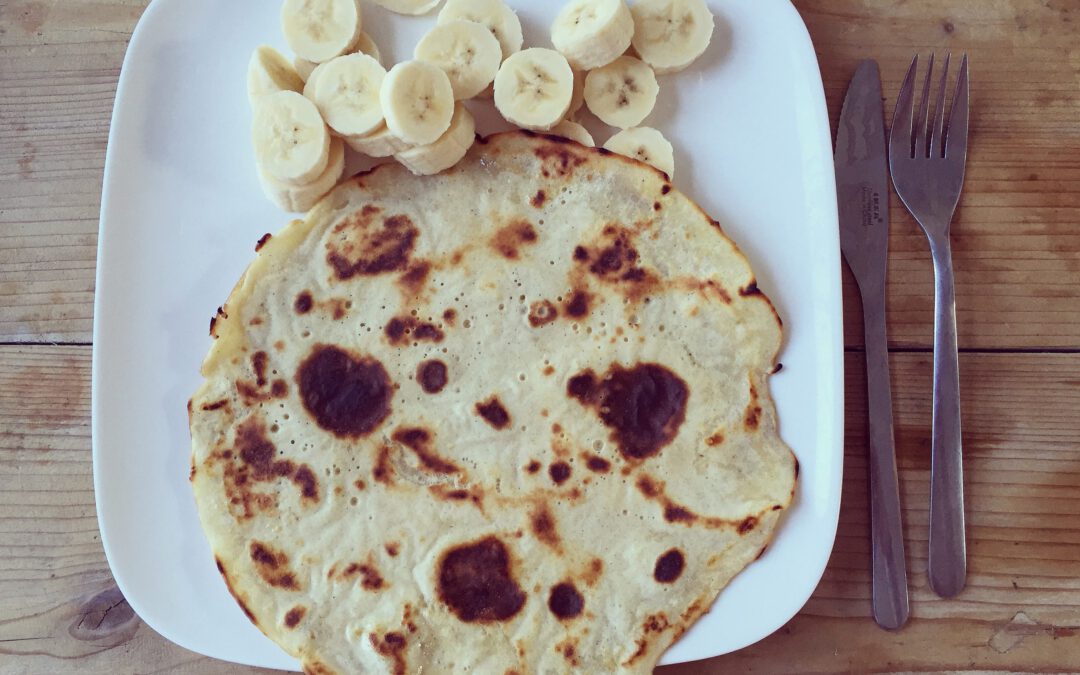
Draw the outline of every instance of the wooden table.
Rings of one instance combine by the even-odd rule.
[[[711,661],[666,669],[667,673],[994,670],[1080,671],[1080,239],[1080,2],[1076,0],[808,0],[797,2],[817,46],[834,124],[846,84],[858,58],[873,57],[881,62],[888,108],[914,51],[966,51],[972,58],[973,106],[968,178],[954,230],[968,504],[970,573],[967,590],[953,601],[935,598],[926,581],[933,275],[925,238],[893,199],[889,302],[896,429],[909,562],[913,620],[899,633],[881,632],[870,619],[865,406],[859,311],[850,277],[845,279],[848,390],[844,498],[834,555],[817,591],[802,612],[776,634],[747,649]],[[114,586],[98,539],[90,454],[90,363],[96,239],[102,171],[115,86],[128,38],[147,0],[0,0],[0,673],[81,672],[237,672],[243,669],[197,656],[168,642],[139,621]]]

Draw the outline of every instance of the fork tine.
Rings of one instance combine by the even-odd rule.
[[[922,89],[922,96],[920,101],[913,140],[912,157],[919,158],[928,156],[928,132],[930,100],[930,88],[934,65],[934,54],[931,53]]]
[[[946,100],[946,90],[951,54],[947,53],[943,66],[938,91],[936,108],[932,124],[929,147],[929,158],[939,158],[944,156],[942,149],[944,145],[943,131],[944,127],[944,112]]]
[[[945,138],[945,157],[959,159],[962,163],[966,159],[969,117],[969,73],[968,58],[965,53],[961,63]]]
[[[890,145],[890,156],[911,158],[913,132],[912,125],[913,116],[914,82],[919,59],[917,53],[913,59],[899,92],[891,128]]]

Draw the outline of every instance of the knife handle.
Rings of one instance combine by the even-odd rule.
[[[869,298],[863,297],[869,421],[869,475],[872,540],[873,596],[873,612],[875,620],[881,627],[892,630],[902,627],[908,619],[909,609],[906,566],[894,442],[891,389],[884,306],[884,292]]]

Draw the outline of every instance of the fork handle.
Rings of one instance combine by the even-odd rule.
[[[870,490],[873,581],[872,604],[874,620],[882,627],[891,630],[899,629],[906,623],[909,613],[905,552],[895,455],[891,391],[883,288],[874,288],[863,295],[869,426],[869,486]]]
[[[931,589],[941,597],[953,597],[964,588],[966,576],[966,552],[959,381],[953,268],[950,242],[947,234],[938,241],[930,241],[935,270],[935,321],[931,489],[928,574]]]

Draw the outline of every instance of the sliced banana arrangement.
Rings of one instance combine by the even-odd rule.
[[[281,14],[281,24],[286,41],[291,49],[297,56],[314,63],[321,63],[337,56],[348,53],[355,43],[361,31],[361,12],[359,0],[285,0]]]
[[[453,116],[455,103],[452,86],[446,73],[438,67],[426,62],[413,60],[397,64],[389,72],[383,82],[380,94],[380,99],[387,126],[392,134],[411,144],[424,145],[435,142],[449,127]]]
[[[252,130],[252,137],[256,158],[260,168],[279,181],[294,185],[303,185],[311,182],[321,175],[327,166],[330,146],[330,136],[325,123],[316,106],[301,94],[291,91],[282,91],[261,97],[255,109]]]
[[[573,72],[565,57],[557,51],[541,48],[530,48],[519,52],[505,60],[495,79],[494,98],[496,107],[506,120],[523,128],[541,131],[549,130],[563,120],[569,108],[573,93]]]
[[[632,44],[641,59],[652,66],[657,73],[669,73],[683,70],[706,50],[711,40],[715,21],[704,0],[637,0],[631,9],[634,25]]]
[[[247,67],[247,93],[253,109],[252,138],[260,182],[269,200],[289,211],[306,212],[343,179],[349,151],[373,158],[392,158],[417,175],[435,174],[455,166],[476,140],[476,121],[465,101],[491,99],[500,116],[516,126],[565,138],[587,147],[596,147],[592,133],[581,124],[585,108],[599,121],[618,130],[602,147],[652,165],[670,177],[674,172],[674,149],[659,130],[642,125],[656,106],[660,88],[656,75],[684,70],[706,51],[712,39],[714,20],[704,0],[567,0],[549,28],[553,48],[525,48],[521,22],[513,8],[502,0],[370,0],[392,13],[417,16],[439,11],[435,23],[414,47],[413,60],[384,64],[378,45],[363,28],[361,0],[283,0],[279,19],[292,60],[267,44],[256,48]]]
[[[614,135],[602,146],[612,152],[636,159],[652,166],[667,174],[669,180],[673,179],[674,171],[674,156],[672,144],[657,130],[649,127],[637,127],[624,130]]]
[[[314,102],[326,123],[333,131],[342,136],[365,135],[374,131],[383,124],[384,118],[380,97],[380,91],[387,74],[376,59],[366,54],[358,53],[339,57],[318,66],[303,94]]]
[[[638,126],[653,110],[660,89],[652,68],[638,59],[628,56],[621,56],[611,63],[588,73],[584,85],[584,100],[590,111],[606,124],[622,129]]]
[[[466,100],[478,95],[492,83],[502,62],[502,50],[498,41],[484,25],[472,21],[456,20],[436,25],[417,44],[414,53],[415,59],[435,64],[447,74],[456,100]]]
[[[575,69],[589,70],[606,65],[625,52],[630,45],[634,30],[634,21],[631,13],[624,0],[572,0],[560,11],[551,28],[551,40],[556,49],[563,54]]]

